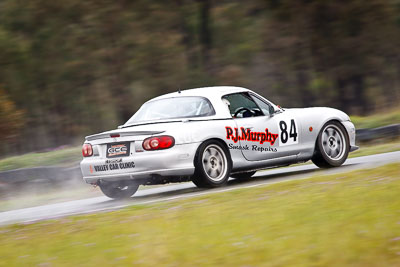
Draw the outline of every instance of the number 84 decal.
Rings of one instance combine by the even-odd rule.
[[[298,143],[298,129],[296,121],[293,119],[284,119],[286,120],[282,120],[279,122],[279,126],[280,146],[292,145]]]

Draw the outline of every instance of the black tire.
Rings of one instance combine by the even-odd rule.
[[[103,182],[99,184],[99,186],[102,192],[108,197],[114,199],[118,199],[129,198],[138,190],[139,184],[135,183],[131,181],[118,181],[116,182]]]
[[[317,138],[315,150],[314,154],[312,158],[312,162],[316,165],[321,168],[328,168],[341,166],[344,163],[348,156],[349,150],[349,138],[347,133],[345,129],[342,124],[336,121],[330,121],[325,124],[322,128]]]
[[[236,173],[238,174],[231,175],[231,177],[236,179],[243,180],[248,180],[257,172],[255,171],[249,171],[251,172]]]
[[[229,178],[232,167],[232,163],[229,151],[220,141],[214,140],[208,140],[201,144],[198,149],[194,160],[195,172],[192,180],[195,185],[200,188],[211,188],[218,187],[222,186],[226,184]]]

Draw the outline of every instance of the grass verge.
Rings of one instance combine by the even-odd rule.
[[[0,228],[0,265],[9,266],[53,265],[58,266],[132,265],[137,264],[147,266],[169,265],[176,266],[220,265],[231,266],[344,266],[399,266],[400,259],[400,164],[392,164],[377,168],[334,175],[327,175],[313,178],[201,196],[189,199],[149,205],[134,206],[119,211],[66,218],[27,225],[17,225]]]
[[[400,151],[400,139],[389,141],[379,143],[361,144],[359,149],[349,154],[349,158],[371,155],[390,152],[399,151]]]
[[[352,121],[355,125],[356,129],[367,128],[375,128],[385,126],[387,125],[400,123],[400,109],[396,109],[391,111],[383,113],[376,114],[368,116],[360,117],[362,116],[350,116]]]
[[[81,147],[70,147],[68,148],[64,148],[52,151],[44,152],[40,152],[30,153],[22,155],[5,158],[0,160],[0,171],[11,170],[13,169],[24,168],[43,166],[63,165],[64,164],[70,165],[74,163],[79,162],[82,158]]]

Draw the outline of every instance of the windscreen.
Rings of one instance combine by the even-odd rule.
[[[145,103],[124,125],[128,125],[137,123],[141,122],[161,120],[168,119],[176,119],[194,117],[199,117],[210,116],[216,114],[210,102],[206,98],[200,97],[175,97],[173,98],[167,98],[153,101]]]

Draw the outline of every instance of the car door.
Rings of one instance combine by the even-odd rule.
[[[299,152],[296,145],[300,140],[298,123],[294,118],[292,119],[285,116],[284,112],[280,113],[276,113],[272,105],[266,101],[255,95],[250,93],[236,93],[222,97],[229,102],[229,109],[237,127],[233,128],[227,127],[226,130],[227,138],[241,145],[235,146],[242,151],[243,156],[250,161],[257,161],[289,156],[295,155]]]

